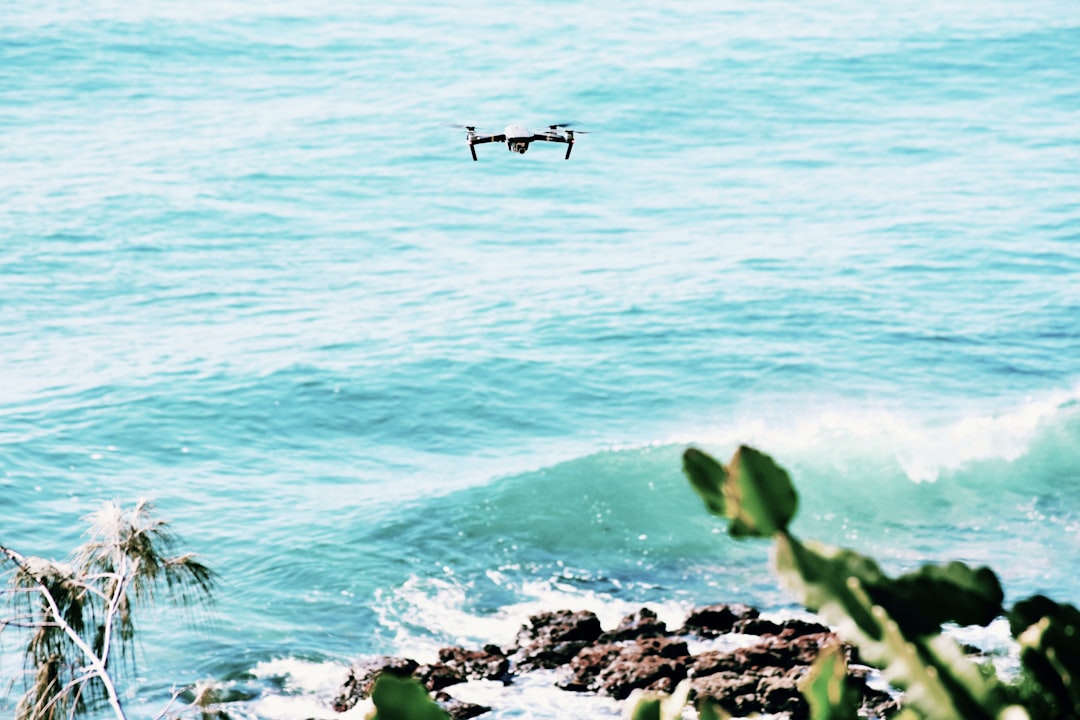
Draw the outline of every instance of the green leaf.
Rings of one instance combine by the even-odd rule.
[[[666,693],[640,690],[635,690],[627,700],[627,709],[626,716],[632,720],[679,720],[682,716],[682,712],[686,704],[690,690],[690,680],[683,680],[670,695]]]
[[[782,534],[777,541],[774,563],[781,585],[796,595],[801,603],[813,612],[829,612],[847,624],[855,623],[857,630],[875,642],[882,639],[881,622],[874,616],[871,605],[851,588],[854,580],[861,586],[877,585],[885,576],[873,560],[849,550],[821,544],[810,541],[805,544]]]
[[[949,622],[964,626],[973,625],[986,626],[1002,614],[1004,594],[997,576],[989,568],[981,567],[974,569],[960,562],[952,562],[945,565],[927,565],[914,572],[867,589],[872,600],[886,608],[908,636],[940,632],[941,624]]]
[[[863,660],[882,669],[886,680],[905,690],[905,702],[927,717],[942,720],[990,720],[1004,710],[1004,697],[995,678],[984,677],[977,666],[968,660],[954,641],[939,633],[923,633],[925,618],[916,623],[892,616],[890,608],[872,599],[872,595],[886,599],[896,607],[903,593],[897,591],[896,583],[885,576],[874,562],[851,551],[809,543],[803,544],[785,533],[779,533],[774,559],[781,582],[794,592],[808,608],[819,613],[846,640],[856,645]],[[911,602],[933,606],[941,599],[934,597],[910,598]],[[922,610],[907,608],[908,614],[921,618],[928,614]],[[900,587],[911,587],[906,580]]]
[[[627,705],[630,709],[628,716],[631,720],[661,720],[661,702],[658,698],[652,697],[640,697],[633,704]]]
[[[688,448],[683,454],[683,469],[693,488],[702,499],[710,512],[719,516],[726,517],[726,504],[724,496],[724,488],[728,477],[726,469],[710,455],[694,448]]]
[[[800,688],[811,708],[810,720],[855,720],[861,701],[860,695],[849,683],[847,677],[847,665],[842,645],[835,642],[823,647],[804,679]]]
[[[727,498],[732,522],[729,532],[734,537],[768,537],[785,530],[793,517],[797,507],[797,496],[788,473],[769,456],[747,446],[741,446],[734,455],[728,469],[731,480],[728,484]]]
[[[715,703],[706,699],[702,699],[697,703],[696,707],[698,714],[699,720],[731,720],[731,715]]]
[[[1040,594],[1015,604],[1009,615],[1010,626],[1021,647],[1021,661],[1026,672],[1038,688],[1043,700],[1053,708],[1058,717],[1080,717],[1080,612],[1072,605],[1057,603]]]
[[[683,459],[683,468],[693,488],[702,498],[710,512],[730,519],[729,534],[735,537],[768,537],[786,529],[796,511],[797,497],[787,472],[775,463],[771,457],[746,446],[740,446],[727,469],[703,451],[692,448],[686,449]]]
[[[383,673],[377,679],[371,694],[375,709],[375,713],[369,716],[369,720],[449,720],[449,715],[431,700],[425,689],[415,679],[399,677],[389,673]]]

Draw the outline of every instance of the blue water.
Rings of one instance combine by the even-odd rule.
[[[370,6],[325,2],[44,2],[4,8],[0,41],[0,542],[28,553],[62,558],[81,539],[81,518],[104,500],[150,496],[189,546],[222,574],[217,604],[195,628],[170,610],[147,614],[128,706],[153,716],[176,684],[213,679],[251,696],[226,708],[236,717],[284,720],[332,716],[326,705],[350,660],[376,652],[428,654],[444,643],[506,642],[534,610],[589,606],[608,620],[647,602],[674,620],[692,604],[743,599],[777,611],[791,606],[768,573],[765,545],[729,541],[680,476],[680,451],[694,443],[726,460],[741,442],[756,444],[790,469],[802,496],[797,532],[869,551],[895,571],[951,557],[993,565],[1013,600],[1035,591],[1080,600],[1080,90],[1080,7],[1067,0],[871,4],[844,1],[727,3],[418,2]],[[570,120],[584,123],[570,162],[560,146],[536,144],[523,157],[486,144],[473,163],[456,122],[499,133],[510,122],[536,127]],[[505,692],[495,718],[615,717],[618,709],[554,691]],[[5,678],[19,673],[16,642],[4,640],[0,662]]]

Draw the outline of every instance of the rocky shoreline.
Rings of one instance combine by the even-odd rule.
[[[484,715],[493,708],[456,700],[446,688],[472,680],[486,680],[512,684],[515,678],[538,669],[557,670],[557,687],[570,692],[596,693],[624,700],[636,689],[670,692],[685,678],[691,681],[691,700],[708,697],[736,718],[760,712],[798,720],[809,717],[809,708],[798,686],[822,647],[840,641],[826,625],[799,619],[776,621],[762,618],[756,609],[740,604],[719,604],[694,609],[678,630],[669,630],[647,606],[624,618],[615,628],[604,629],[594,612],[561,610],[531,616],[510,646],[487,645],[478,649],[447,647],[439,651],[438,662],[423,664],[409,658],[385,656],[356,661],[333,704],[334,711],[346,712],[369,695],[375,679],[383,671],[417,678],[452,717],[460,720]],[[888,717],[898,709],[896,698],[867,684],[871,669],[859,664],[856,650],[846,645],[850,681],[863,697],[860,714],[868,718]],[[723,648],[691,652],[690,646],[726,639],[733,641],[714,643]]]

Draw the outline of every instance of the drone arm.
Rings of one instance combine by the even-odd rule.
[[[570,157],[574,142],[571,137],[567,142],[568,146],[565,155],[564,160],[568,160]]]
[[[493,142],[504,142],[507,137],[503,134],[497,134],[499,135],[477,136],[470,138],[470,144],[474,145],[479,144],[483,144]]]
[[[501,134],[497,135],[480,136],[470,133],[468,137],[467,141],[473,160],[477,162],[478,158],[475,149],[475,145],[493,142],[503,142],[505,139],[505,135]]]
[[[560,143],[565,143],[572,142],[566,137],[551,133],[542,133],[533,135],[530,141],[546,141]]]

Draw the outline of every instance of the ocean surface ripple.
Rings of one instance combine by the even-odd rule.
[[[767,571],[767,547],[729,541],[680,476],[681,449],[698,444],[726,460],[741,442],[760,446],[791,471],[802,497],[797,532],[865,550],[897,573],[924,561],[958,559],[994,566],[1013,600],[1035,592],[1080,599],[1080,236],[1080,16],[1074,3],[949,0],[931,7],[839,1],[696,4],[479,2],[464,8],[427,0],[373,7],[317,1],[43,2],[8,8],[0,25],[0,542],[28,553],[60,558],[81,540],[81,518],[104,500],[150,496],[190,546],[223,574],[219,600],[201,628],[184,625],[167,608],[148,615],[130,707],[156,715],[174,684],[209,679],[244,690],[228,712],[249,720],[296,720],[323,715],[350,660],[372,653],[430,654],[442,644],[508,642],[529,613],[559,606],[592,608],[608,621],[647,603],[673,618],[694,604],[740,599],[777,612],[792,608]],[[514,121],[533,127],[582,122],[572,160],[541,143],[521,157],[491,143],[473,163],[455,122],[497,132]],[[498,718],[618,717],[615,705],[526,684],[504,695]],[[22,672],[15,641],[0,646],[0,679]]]

